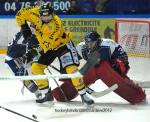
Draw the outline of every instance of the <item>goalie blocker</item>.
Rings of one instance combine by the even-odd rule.
[[[119,85],[118,86],[118,87],[114,92],[127,101],[132,104],[137,104],[145,100],[146,96],[145,92],[142,89],[142,88],[137,85],[131,80],[129,78],[120,76],[111,66],[107,61],[102,61],[99,65],[101,66],[97,67],[94,67],[90,70],[84,75],[84,81],[87,87],[93,83],[98,79],[100,79],[109,87],[110,87],[115,84]],[[65,82],[60,86],[61,88],[64,92],[68,100],[71,100],[75,98],[78,94],[76,90],[73,86],[70,79],[61,80],[61,79],[59,80]],[[60,88],[57,87],[52,91],[53,95],[57,101],[65,102],[65,99],[62,94]]]

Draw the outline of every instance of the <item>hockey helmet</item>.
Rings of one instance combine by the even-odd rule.
[[[46,23],[47,23],[52,19],[54,15],[54,11],[52,7],[51,7],[49,2],[46,3],[42,5],[41,5],[40,9],[40,13],[42,21]]]
[[[86,35],[84,40],[85,42],[85,43],[89,49],[94,49],[101,43],[101,39],[99,34],[95,31],[92,31],[90,32]]]

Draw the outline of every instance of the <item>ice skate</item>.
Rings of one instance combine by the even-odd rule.
[[[94,104],[94,101],[87,96],[86,93],[81,95],[82,102],[88,105],[90,105]]]
[[[36,103],[42,103],[50,101],[53,101],[54,99],[52,95],[51,89],[49,89],[47,93],[41,93],[44,91],[42,91],[36,95],[37,99],[36,98]]]
[[[88,94],[92,94],[94,91],[94,90],[88,87],[86,87],[86,91]]]

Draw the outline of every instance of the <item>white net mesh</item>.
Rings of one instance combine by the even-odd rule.
[[[116,38],[118,42],[124,49],[128,54],[129,58],[129,61],[130,69],[128,74],[131,79],[142,80],[140,81],[149,80],[150,78],[150,74],[149,76],[150,70],[150,23],[149,21],[133,20],[119,20],[117,21],[116,22]]]
[[[117,33],[117,39],[119,44],[122,45],[122,46],[127,53],[128,51],[129,56],[144,57],[150,57],[150,25],[149,21],[145,21],[129,20],[119,20],[121,21],[117,21],[116,25]]]

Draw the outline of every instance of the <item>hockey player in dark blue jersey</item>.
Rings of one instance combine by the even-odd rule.
[[[34,34],[33,33],[30,39],[32,39],[33,40],[28,42],[28,44],[26,40],[24,40],[21,30],[20,32],[16,33],[16,34],[9,44],[8,43],[7,54],[5,58],[5,62],[8,66],[9,68],[15,76],[32,75],[32,73],[30,71],[31,64],[36,61],[37,61],[40,55],[40,53],[44,53],[43,52],[39,46],[38,42]],[[36,93],[35,94],[38,99],[39,93],[39,92],[38,88],[36,84],[33,80],[27,80],[23,81],[24,86],[32,93]]]
[[[85,41],[78,44],[77,49],[79,54],[83,59],[88,60],[89,56],[97,52],[98,54],[99,55],[94,57],[96,58],[92,60],[96,60],[94,61],[98,60],[100,58],[101,62],[103,60],[110,62],[110,63],[115,71],[117,71],[120,75],[125,76],[127,73],[130,67],[129,66],[128,58],[127,54],[120,45],[115,42],[111,39],[107,39],[101,38],[99,34],[97,32],[93,31],[89,33],[88,33],[85,38]],[[90,68],[89,65],[88,68]],[[94,65],[93,62],[92,64]]]
[[[41,51],[42,52],[38,44],[38,42],[34,34],[33,33],[31,39],[33,40],[29,42],[31,43],[27,43],[26,40],[25,41],[21,32],[18,32],[14,37],[12,41],[8,44],[7,53],[7,57],[6,55],[5,61],[9,66],[14,74],[14,75],[18,76],[25,75],[23,69],[25,68],[24,65],[26,61],[27,63],[27,64],[35,59],[35,56],[37,56],[37,53]]]

